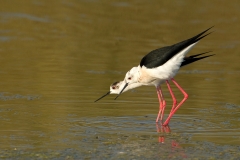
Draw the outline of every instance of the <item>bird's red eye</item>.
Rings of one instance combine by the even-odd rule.
[[[113,86],[112,89],[115,89],[115,86]]]
[[[131,77],[128,77],[128,80],[131,80]]]

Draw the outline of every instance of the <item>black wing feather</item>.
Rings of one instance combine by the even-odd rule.
[[[154,68],[162,65],[165,63],[175,55],[185,48],[198,41],[206,36],[210,34],[210,33],[203,35],[205,33],[213,27],[210,27],[210,28],[191,38],[178,43],[171,46],[169,46],[157,49],[152,51],[143,57],[140,63],[141,68],[143,66],[144,66],[148,68]]]
[[[202,59],[209,57],[214,55],[214,54],[201,57],[198,57],[198,56],[211,52],[210,50],[209,52],[205,52],[200,54],[193,55],[188,57],[185,57],[183,62],[182,63],[180,67],[184,66],[199,60]]]

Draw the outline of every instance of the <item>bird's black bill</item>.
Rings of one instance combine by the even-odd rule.
[[[127,82],[121,91],[118,95],[114,100],[116,100],[121,94],[128,85],[128,84]]]
[[[110,91],[108,92],[104,95],[95,101],[93,102],[96,102],[103,98],[111,93]]]

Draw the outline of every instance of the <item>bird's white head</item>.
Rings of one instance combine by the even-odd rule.
[[[124,86],[124,85],[123,81],[119,81],[112,83],[110,86],[110,91],[105,94],[99,98],[94,102],[96,102],[108,95],[111,94],[119,94]]]
[[[138,69],[139,71],[138,67],[134,67],[126,73],[124,80],[124,82],[128,84],[129,85],[133,83],[137,83],[138,82],[139,74]]]
[[[101,99],[110,94],[119,94],[123,92],[125,92],[134,88],[141,86],[141,84],[139,83],[133,83],[129,85],[123,90],[124,86],[125,86],[125,82],[123,81],[119,81],[112,83],[110,86],[110,91],[108,92],[104,95],[95,101],[96,102]]]
[[[125,83],[124,81],[121,81],[113,83],[110,87],[110,94],[119,94],[121,91],[122,93],[127,91],[138,87],[141,86],[141,83],[133,83],[128,85],[123,91],[122,90],[124,88],[125,84]]]
[[[114,83],[110,85],[110,94],[118,94],[122,91],[121,90],[124,86],[124,85],[123,81],[116,81],[118,82],[114,82]]]
[[[142,84],[138,83],[139,75],[139,67],[134,67],[126,73],[123,83],[124,83],[124,85],[122,89],[119,94],[115,99],[117,99],[119,95],[123,92],[128,88],[128,90],[133,87],[135,88],[141,85]]]

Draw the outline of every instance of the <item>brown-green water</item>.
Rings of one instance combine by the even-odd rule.
[[[240,100],[239,95],[240,87],[239,83],[240,71],[239,57],[240,53],[240,4],[237,0],[227,1],[196,2],[188,0],[174,1],[135,1],[63,0],[59,1],[35,0],[27,0],[23,1],[14,0],[0,2],[0,117],[0,159],[184,159],[240,159]],[[137,65],[142,57],[153,49],[173,44],[188,38],[214,25],[214,32],[195,46],[188,55],[209,51],[213,51],[215,56],[195,63],[182,68],[175,79],[189,94],[189,98],[173,117],[170,123],[171,132],[157,132],[155,121],[158,111],[158,100],[154,87],[143,87],[124,93],[117,101],[113,100],[116,95],[110,95],[97,103],[93,101],[108,91],[111,83],[123,79],[126,71]],[[167,103],[167,114],[172,104],[166,85],[162,85]],[[174,88],[178,101],[184,96]]]

